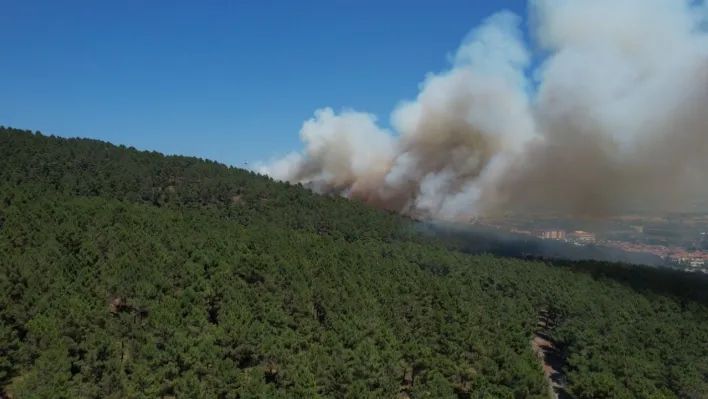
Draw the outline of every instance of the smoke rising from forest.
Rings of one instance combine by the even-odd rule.
[[[467,36],[451,59],[450,69],[426,77],[417,98],[400,103],[390,116],[394,132],[379,127],[373,115],[348,109],[337,114],[330,108],[319,109],[300,129],[303,150],[262,166],[258,171],[276,179],[304,183],[319,192],[338,194],[400,212],[426,215],[439,219],[452,219],[456,216],[509,211],[530,212],[549,210],[579,215],[608,215],[625,209],[639,199],[650,201],[654,207],[678,209],[701,192],[703,172],[708,170],[708,112],[703,112],[708,100],[708,8],[704,1],[662,0],[531,0],[529,6],[534,48],[547,54],[539,68],[531,70],[532,49],[523,40],[520,17],[506,10],[493,14]]]

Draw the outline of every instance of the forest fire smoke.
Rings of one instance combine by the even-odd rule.
[[[465,39],[452,58],[451,69],[427,76],[416,99],[402,103],[391,113],[392,132],[379,127],[374,115],[348,110],[337,114],[330,108],[316,110],[314,117],[303,124],[300,134],[305,149],[260,167],[259,171],[276,179],[309,184],[315,191],[340,194],[399,212],[426,215],[439,219],[451,219],[458,215],[503,211],[532,212],[547,210],[577,214],[604,215],[620,211],[638,200],[649,201],[654,207],[681,207],[701,189],[699,182],[708,164],[708,113],[702,112],[708,101],[708,36],[704,29],[708,20],[708,8],[703,1],[663,0],[536,0],[529,3],[535,46],[547,54],[539,67],[533,68],[532,53],[523,40],[519,16],[504,10],[488,18]]]

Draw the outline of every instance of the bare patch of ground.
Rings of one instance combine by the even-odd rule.
[[[563,374],[562,367],[564,363],[564,359],[554,345],[548,333],[550,325],[546,311],[542,311],[539,317],[538,330],[531,343],[532,348],[542,362],[544,373],[548,382],[551,398],[558,399],[573,399],[565,390],[563,386]]]

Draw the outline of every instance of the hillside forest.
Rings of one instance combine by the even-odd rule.
[[[708,282],[698,276],[662,269],[607,262],[513,258],[490,254],[483,236],[464,239],[451,233],[437,234],[426,224],[342,198],[317,195],[301,186],[276,181],[248,171],[197,158],[165,155],[88,139],[66,139],[24,130],[0,128],[0,301],[0,398],[501,398],[518,399],[550,397],[540,358],[531,350],[531,339],[540,332],[549,337],[563,362],[561,384],[571,398],[708,398]]]

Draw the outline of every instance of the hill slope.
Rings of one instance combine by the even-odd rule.
[[[442,239],[420,234],[411,220],[345,200],[314,195],[300,186],[279,183],[245,171],[194,158],[164,156],[91,140],[62,139],[10,129],[0,129],[0,290],[6,294],[0,297],[0,387],[15,398],[193,397],[208,398],[378,398],[382,397],[439,398],[546,398],[548,394],[540,362],[529,346],[542,312],[554,321],[547,333],[565,359],[566,387],[575,397],[659,398],[696,397],[708,394],[708,312],[705,283],[673,272],[598,263],[546,263],[463,254]]]

